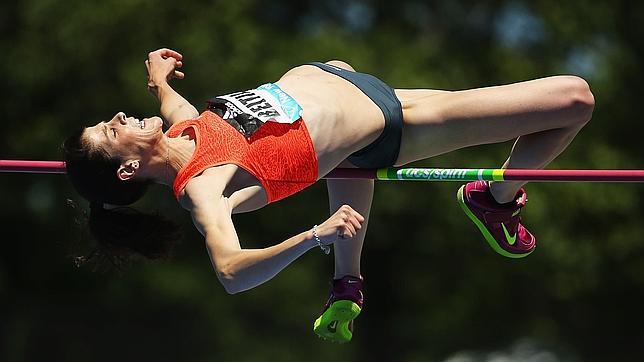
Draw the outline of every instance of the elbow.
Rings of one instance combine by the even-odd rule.
[[[241,289],[235,287],[234,284],[221,282],[223,283],[221,284],[223,285],[225,290],[229,295],[233,295],[238,293],[242,291]]]
[[[236,294],[244,290],[240,285],[239,280],[235,277],[234,272],[227,268],[216,268],[216,274],[219,281],[222,285],[227,293],[231,295]]]
[[[217,278],[228,294],[236,294],[251,289],[256,285],[254,275],[240,258],[237,257],[241,254],[233,254],[218,258],[215,261],[213,258],[213,265]]]

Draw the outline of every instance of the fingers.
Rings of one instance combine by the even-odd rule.
[[[356,228],[349,222],[345,222],[342,226],[338,232],[338,237],[344,239],[350,238],[354,237],[357,233]]]
[[[167,48],[162,48],[155,51],[149,53],[148,56],[150,58],[158,56],[165,59],[170,57],[175,59],[178,60],[182,60],[183,56],[178,52]]]
[[[345,239],[354,237],[361,228],[364,221],[364,217],[357,212],[348,205],[343,205],[336,213],[340,220],[340,224],[338,228],[338,237]]]
[[[344,205],[339,208],[337,213],[342,213],[342,214],[347,216],[349,219],[353,219],[360,223],[360,224],[364,222],[365,221],[364,217],[348,205]]]
[[[159,54],[154,54],[157,52],[152,52],[144,62],[149,77],[150,77],[153,64],[152,63],[156,64],[154,70],[158,69],[156,66],[161,63],[161,64],[170,62],[174,68],[173,70],[168,69],[170,72],[167,79],[173,78],[184,79],[185,75],[183,72],[176,70],[183,66],[183,62],[173,57],[167,58],[163,58],[159,59]]]
[[[318,227],[318,234],[325,244],[330,244],[340,239],[347,239],[355,237],[361,228],[365,220],[364,217],[347,205],[343,205],[328,219]]]
[[[153,62],[174,62],[174,64],[173,64],[175,68],[180,68],[183,66],[183,62],[175,59],[176,58],[165,58],[157,59],[159,58],[154,59],[152,59],[156,57],[149,57],[147,58],[144,63],[149,70],[152,63]]]

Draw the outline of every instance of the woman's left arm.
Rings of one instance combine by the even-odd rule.
[[[152,94],[156,96],[160,103],[160,111],[162,116],[167,122],[169,126],[180,121],[197,117],[199,114],[196,108],[170,86],[168,82],[173,78],[184,79],[184,73],[178,70],[183,66],[182,55],[175,51],[163,48],[149,53],[148,58],[145,62],[148,75],[148,89]]]
[[[350,207],[346,205],[342,207],[328,219],[317,227],[315,235],[312,230],[304,231],[275,245],[259,249],[245,249],[241,247],[239,240],[232,221],[227,199],[222,196],[216,198],[209,191],[203,190],[198,193],[209,195],[199,200],[192,198],[191,214],[195,225],[204,236],[211,261],[216,272],[217,277],[228,293],[232,294],[247,290],[259,285],[271,279],[292,262],[309,250],[317,246],[319,242],[324,245],[329,245],[340,239],[352,239],[360,228],[364,218]],[[353,242],[353,240],[342,240],[338,242]]]

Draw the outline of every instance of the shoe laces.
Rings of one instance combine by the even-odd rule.
[[[525,206],[528,200],[526,192],[523,192],[521,197],[520,197],[516,200],[517,206],[521,208]]]

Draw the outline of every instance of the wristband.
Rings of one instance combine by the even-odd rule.
[[[314,225],[312,230],[313,236],[317,244],[324,253],[328,255],[330,252],[330,247],[331,246],[322,244],[322,243],[317,232],[317,228],[318,224]]]

